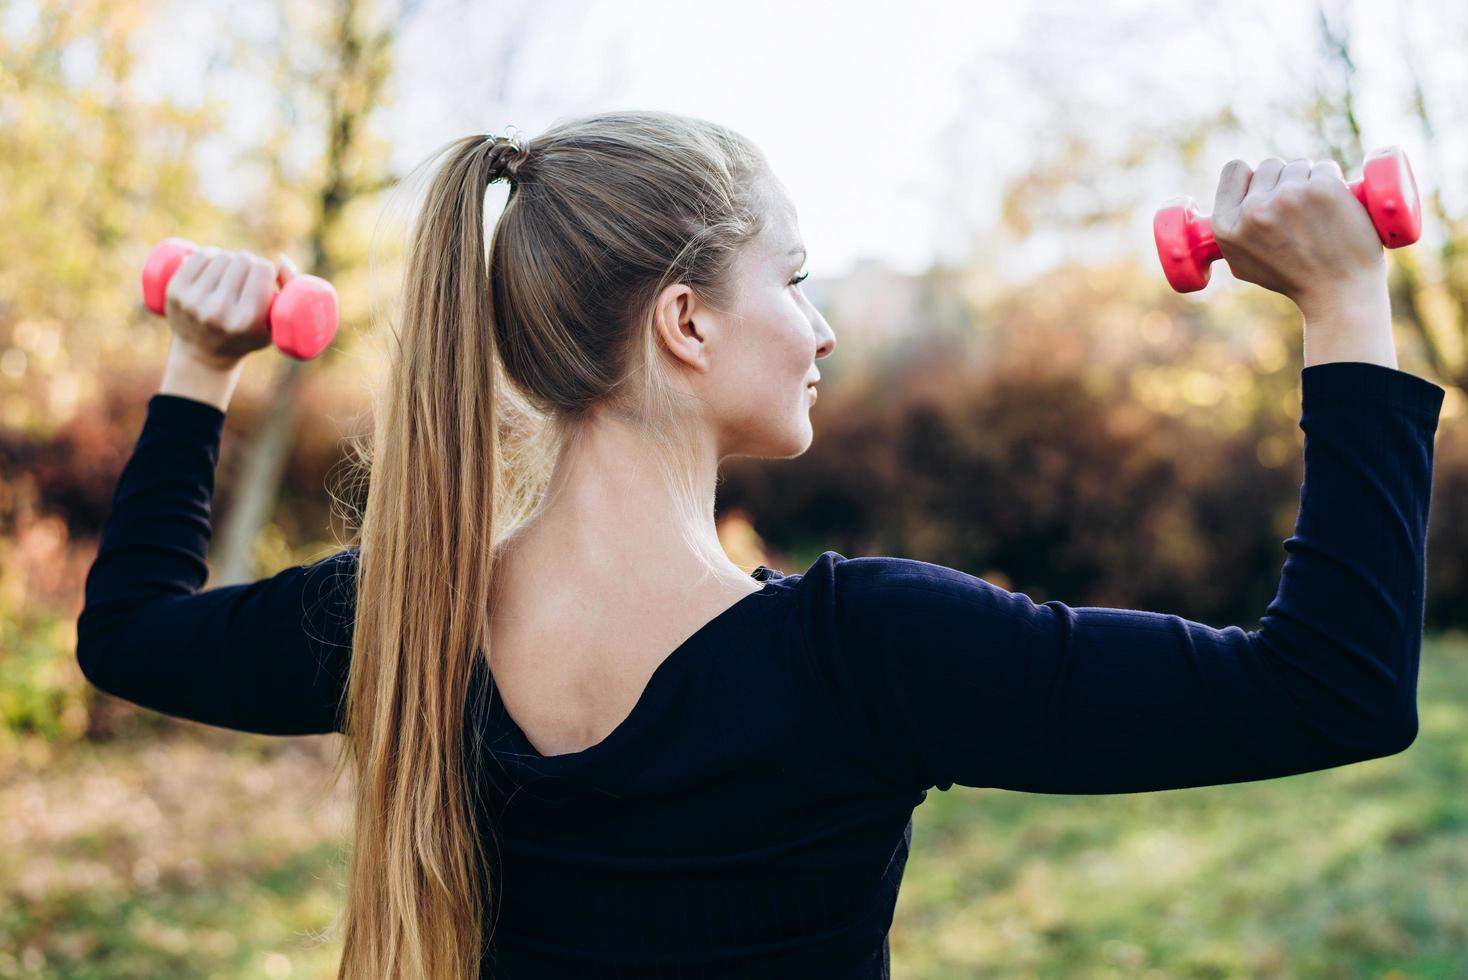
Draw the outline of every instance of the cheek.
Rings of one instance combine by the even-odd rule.
[[[809,326],[789,302],[775,297],[757,309],[746,312],[738,356],[744,367],[756,369],[766,375],[777,375],[802,358],[810,332]]]
[[[814,346],[810,322],[792,301],[781,304],[778,319],[771,325],[774,338],[771,342],[771,350],[777,357],[782,368],[794,373],[797,381],[809,376],[814,356]]]
[[[811,374],[815,351],[810,322],[791,296],[777,289],[764,297],[762,302],[744,309],[743,331],[736,356],[738,385],[745,397],[756,397],[765,402],[787,402],[797,398],[809,400],[804,382]]]
[[[759,376],[756,384],[767,393],[767,397],[784,401],[792,399],[796,394],[805,399],[805,381],[812,372],[812,354],[804,331],[787,323],[780,326],[777,333],[768,344],[757,368]]]

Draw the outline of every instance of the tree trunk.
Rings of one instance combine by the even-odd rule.
[[[216,569],[211,586],[239,584],[257,578],[253,558],[255,541],[259,531],[268,522],[278,497],[279,488],[293,442],[298,409],[298,385],[303,362],[287,357],[287,365],[279,374],[275,385],[269,414],[262,429],[247,449],[243,475],[220,536],[218,560],[210,564]]]

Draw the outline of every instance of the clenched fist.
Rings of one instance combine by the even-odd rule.
[[[181,346],[204,363],[223,370],[232,367],[247,354],[272,343],[268,314],[275,294],[297,274],[294,264],[282,254],[279,269],[267,260],[244,250],[228,251],[207,245],[189,254],[168,281],[165,297],[165,314]]]
[[[1385,283],[1386,262],[1381,240],[1366,210],[1345,182],[1340,167],[1332,161],[1295,160],[1289,163],[1274,157],[1264,159],[1253,172],[1243,160],[1231,160],[1222,171],[1211,221],[1213,235],[1234,276],[1287,296],[1299,304],[1317,296]]]

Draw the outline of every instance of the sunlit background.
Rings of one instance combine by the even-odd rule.
[[[961,788],[931,795],[915,816],[914,846],[891,934],[895,976],[1468,976],[1468,603],[1468,449],[1463,420],[1468,369],[1468,7],[1453,0],[1091,3],[538,2],[0,1],[0,977],[334,977],[339,945],[322,931],[340,903],[346,791],[323,792],[336,737],[266,738],[165,718],[90,688],[75,665],[75,617],[114,486],[160,378],[170,332],[141,305],[138,272],[151,247],[169,234],[271,257],[281,250],[338,288],[343,327],[330,351],[302,367],[268,349],[250,357],[228,413],[215,497],[210,586],[258,578],[334,551],[345,529],[333,504],[348,435],[361,430],[399,285],[406,174],[453,138],[513,126],[532,136],[561,117],[618,106],[672,109],[729,124],[760,144],[794,197],[809,255],[806,289],[839,337],[812,414],[814,445],[796,460],[731,460],[719,489],[720,535],[735,562],[799,572],[821,552],[900,555],[950,565],[1041,601],[1151,609],[1252,629],[1274,593],[1299,502],[1301,317],[1289,299],[1233,279],[1220,261],[1206,290],[1178,295],[1163,280],[1150,227],[1163,200],[1189,194],[1206,214],[1228,159],[1335,159],[1353,181],[1367,152],[1397,144],[1410,158],[1425,203],[1422,240],[1388,255],[1399,366],[1447,389],[1436,444],[1418,740],[1405,754],[1272,782],[1109,797],[1023,795]]]

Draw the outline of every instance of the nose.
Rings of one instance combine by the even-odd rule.
[[[828,356],[834,351],[836,344],[836,337],[824,317],[819,311],[815,311],[814,322],[818,340],[816,358],[822,358]]]

